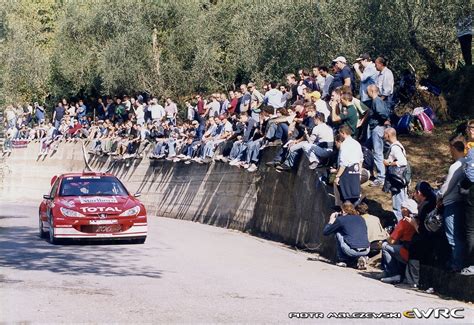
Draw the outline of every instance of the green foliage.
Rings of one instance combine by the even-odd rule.
[[[281,80],[285,73],[293,72],[302,67],[309,68],[314,64],[329,64],[334,57],[342,55],[353,61],[360,53],[368,52],[374,56],[384,53],[391,61],[391,66],[397,73],[412,64],[420,75],[456,68],[460,55],[454,28],[457,18],[463,10],[471,10],[470,0],[388,0],[256,1],[138,1],[132,0],[110,1],[84,1],[26,0],[7,2],[0,10],[0,86],[5,101],[54,99],[76,95],[130,94],[143,91],[159,95],[185,96],[200,91],[226,90],[246,81]]]

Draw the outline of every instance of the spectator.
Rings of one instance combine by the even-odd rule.
[[[322,90],[322,99],[325,100],[329,100],[330,95],[331,97],[331,92],[330,94],[329,89],[333,81],[334,77],[329,73],[329,69],[325,66],[319,66],[319,71],[322,78],[323,76],[324,80],[324,86]]]
[[[387,283],[399,283],[401,280],[401,276],[404,272],[404,265],[408,262],[409,254],[408,248],[413,236],[416,231],[411,223],[418,213],[417,203],[413,199],[409,199],[401,203],[401,211],[403,218],[396,226],[394,230],[386,241],[382,245],[382,260],[383,276],[380,281]]]
[[[376,82],[379,89],[379,95],[386,104],[390,112],[393,110],[393,101],[394,81],[394,77],[392,71],[387,67],[388,61],[385,57],[379,56],[375,61],[375,66],[378,73]]]
[[[287,82],[288,86],[290,89],[290,93],[291,95],[289,100],[289,104],[292,105],[298,100],[298,84],[296,80],[296,76],[293,74],[288,74],[286,77]]]
[[[246,84],[242,84],[240,87],[240,90],[242,94],[242,97],[240,103],[239,109],[239,113],[243,113],[247,112],[250,108],[251,100],[252,97],[248,89]]]
[[[353,73],[349,66],[347,64],[346,57],[340,56],[332,61],[337,72],[335,75],[333,80],[330,86],[329,92],[339,87],[344,86],[350,86],[353,94],[355,91],[355,81]]]
[[[151,104],[148,109],[151,113],[151,118],[153,122],[161,122],[163,118],[166,114],[165,110],[164,110],[163,106],[159,105],[158,102],[156,98],[154,98],[151,100]]]
[[[370,186],[383,186],[385,179],[385,167],[383,163],[384,143],[384,132],[389,123],[389,113],[384,102],[380,98],[378,95],[378,88],[374,85],[370,85],[367,90],[370,98],[372,98],[371,107],[366,117],[368,121],[368,137],[365,145],[373,150],[374,160],[377,173],[377,177],[375,181],[370,184]]]
[[[353,95],[349,93],[343,93],[339,98],[343,108],[342,112],[339,114],[337,114],[337,110],[338,100],[334,101],[331,112],[331,119],[333,123],[339,123],[347,126],[351,129],[351,133],[355,139],[356,135],[357,129],[358,120],[359,120],[356,108],[352,104]]]
[[[336,241],[336,265],[342,267],[351,266],[357,264],[358,269],[365,269],[367,264],[367,256],[370,250],[366,224],[364,220],[355,210],[353,205],[346,201],[342,206],[342,213],[336,213],[331,214],[328,224],[324,227],[323,232],[324,236],[335,235]]]
[[[45,112],[43,107],[38,104],[38,102],[36,102],[34,103],[35,115],[37,123],[41,123],[45,122]]]
[[[273,81],[269,85],[270,90],[266,93],[264,97],[264,101],[267,105],[271,106],[275,109],[278,109],[283,107],[283,95],[281,91],[277,89],[277,83]]]
[[[466,158],[465,168],[466,178],[464,187],[467,187],[467,193],[465,215],[466,246],[466,266],[461,272],[461,274],[466,275],[474,275],[474,150],[470,149]]]
[[[321,75],[320,73],[319,66],[315,65],[312,68],[312,69],[314,80],[317,86],[317,90],[320,92],[322,92],[324,88],[325,84],[326,78]]]
[[[314,116],[315,125],[310,136],[305,131],[305,136],[298,140],[293,141],[288,145],[289,149],[288,155],[284,163],[276,167],[279,170],[290,170],[295,164],[297,154],[301,148],[310,162],[310,169],[315,169],[318,165],[321,159],[327,158],[332,155],[334,140],[333,130],[325,123],[325,119],[322,113],[317,112]]]
[[[367,88],[371,85],[376,84],[377,75],[378,75],[375,65],[372,61],[369,54],[365,53],[360,55],[360,57],[356,59],[356,63],[354,65],[354,69],[356,73],[360,79],[360,99],[365,105],[369,105],[368,102],[371,98],[367,92]],[[361,65],[363,69],[362,72]]]
[[[176,126],[176,119],[178,111],[177,106],[172,100],[172,99],[168,97],[166,100],[165,111],[167,120],[174,126]]]
[[[239,100],[236,95],[234,91],[229,91],[230,104],[229,105],[228,110],[227,108],[228,114],[233,115],[235,112],[236,114],[236,109],[238,106],[238,102]]]
[[[343,140],[339,149],[338,166],[334,182],[342,202],[348,201],[355,203],[360,197],[360,172],[362,169],[363,156],[361,146],[358,142],[351,137],[352,131],[350,127],[346,125],[340,127],[339,133]]]
[[[464,143],[460,141],[456,141],[450,144],[450,151],[452,158],[455,162],[450,167],[445,181],[438,192],[439,205],[443,204],[443,214],[446,237],[451,248],[451,256],[449,268],[457,273],[462,270],[463,266],[465,240],[464,235],[464,199],[459,191],[460,183],[465,178],[464,167],[465,162],[464,151]]]
[[[436,208],[436,197],[432,188],[429,183],[422,181],[416,185],[413,196],[418,205],[418,215],[416,219],[407,219],[414,227],[416,231],[408,248],[409,250],[409,257],[406,268],[404,282],[413,287],[417,287],[419,284],[420,263],[432,265],[434,260],[435,251],[441,247],[442,241],[441,232],[433,233],[427,230],[425,226],[425,220],[428,214]]]
[[[402,168],[407,168],[408,163],[404,146],[398,141],[396,130],[390,127],[385,129],[384,134],[384,139],[390,146],[388,153],[388,157],[383,162],[386,167],[392,166]],[[402,219],[401,208],[401,203],[407,199],[407,191],[406,184],[399,184],[390,179],[390,175],[386,175],[386,181],[384,185],[384,190],[391,193],[392,197],[392,206],[397,222]]]
[[[472,33],[473,35],[472,28],[472,14],[470,11],[466,11],[459,17],[456,25],[457,37],[460,44],[461,49],[463,58],[466,66],[472,65]]]
[[[389,236],[385,228],[381,225],[379,218],[373,215],[369,214],[369,206],[364,202],[360,202],[356,207],[356,211],[363,217],[367,227],[368,233],[368,239],[370,243],[370,252],[369,256],[373,256],[380,252],[382,245],[382,241],[386,240]]]

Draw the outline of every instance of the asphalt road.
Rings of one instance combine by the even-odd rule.
[[[307,254],[292,250],[276,243],[249,236],[241,233],[185,221],[154,217],[149,219],[149,237],[145,245],[75,245],[53,246],[37,236],[37,204],[23,202],[19,203],[0,203],[0,322],[83,323],[157,323],[260,322],[297,322],[287,317],[290,312],[358,312],[402,312],[413,308],[426,309],[434,307],[464,308],[462,323],[472,322],[474,315],[472,305],[453,300],[444,300],[434,295],[396,288],[379,282],[356,270],[342,269],[324,262],[307,260]],[[336,319],[312,320],[319,323],[337,323]],[[415,320],[399,319],[384,321],[393,324]],[[370,322],[381,324],[381,319]],[[441,319],[439,323],[446,323],[447,319]]]

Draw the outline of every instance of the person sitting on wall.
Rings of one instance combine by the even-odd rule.
[[[370,250],[370,244],[368,238],[368,234],[366,222],[356,211],[352,203],[348,202],[342,203],[342,213],[335,212],[331,215],[328,223],[324,228],[322,233],[326,236],[335,234],[337,248],[336,253],[336,265],[342,267],[357,265],[357,269],[366,269],[368,259],[367,256]]]

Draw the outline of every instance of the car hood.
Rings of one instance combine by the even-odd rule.
[[[62,197],[56,202],[61,206],[85,214],[99,214],[103,213],[110,214],[119,214],[139,204],[134,200],[127,196],[79,196],[77,197]]]

